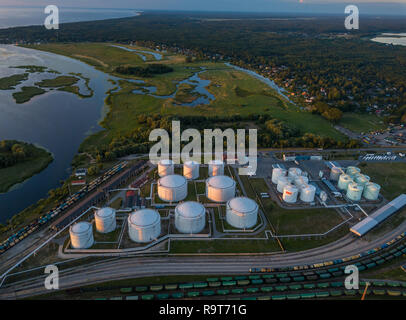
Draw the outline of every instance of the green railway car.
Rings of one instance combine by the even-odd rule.
[[[325,274],[320,274],[320,278],[323,279],[327,279],[332,277],[333,276],[329,273],[323,273]]]
[[[297,300],[301,298],[301,295],[299,294],[289,294],[287,295],[286,296],[287,300]]]
[[[258,275],[250,275],[248,278],[252,280],[256,280],[262,278]]]
[[[306,279],[310,281],[314,281],[318,279],[318,276],[316,275],[310,275],[306,276]]]
[[[373,284],[373,286],[382,287],[386,285],[387,284],[383,281],[375,281],[371,284]]]
[[[260,290],[263,292],[270,292],[274,291],[274,288],[273,287],[269,287],[263,286],[265,287],[261,287]]]
[[[363,266],[359,266],[358,269],[359,271],[363,271],[366,270],[366,267],[362,265]]]
[[[334,290],[330,292],[331,296],[333,297],[337,297],[342,295],[344,293],[340,290]]]
[[[303,276],[295,276],[297,277],[293,277],[293,281],[298,282],[305,281],[305,277]]]
[[[208,283],[206,282],[201,282],[197,283],[194,283],[193,286],[195,288],[204,288],[208,287]]]
[[[386,290],[376,289],[375,289],[371,291],[373,292],[372,293],[375,295],[384,295],[386,294]]]
[[[140,298],[137,296],[128,296],[127,295],[126,300],[137,300]]]
[[[262,278],[265,279],[269,279],[274,278],[276,277],[272,274],[265,274],[267,275],[263,275]]]
[[[250,280],[237,280],[237,285],[241,286],[245,286],[250,284]]]
[[[288,277],[288,274],[286,273],[280,273],[282,274],[277,274],[276,277],[279,278],[283,278]]]
[[[133,288],[129,287],[125,288],[120,288],[120,293],[131,293],[133,290]]]
[[[300,290],[302,287],[302,285],[298,284],[294,285],[290,285],[289,288],[291,290]]]
[[[385,261],[384,259],[380,259],[376,261],[377,266],[378,265],[380,265],[386,262]]]
[[[202,295],[205,296],[211,296],[215,295],[215,291],[211,290],[206,290],[202,292]]]
[[[245,290],[241,288],[235,288],[237,289],[232,289],[231,292],[233,294],[241,294],[245,292]]]
[[[316,284],[312,283],[308,284],[305,284],[303,285],[304,289],[314,289],[316,286]]]
[[[338,287],[342,287],[344,285],[343,282],[332,282],[331,285],[331,287],[335,288]]]
[[[159,293],[161,294],[157,294],[157,299],[162,300],[170,299],[169,298],[169,294],[165,293]]]
[[[325,291],[321,292],[316,292],[316,297],[319,298],[326,298],[330,296],[330,293],[328,291]]]
[[[344,294],[347,296],[353,296],[357,294],[357,291],[355,290],[344,290]]]
[[[331,285],[328,283],[318,283],[317,286],[319,288],[327,288]]]
[[[217,282],[210,282],[208,283],[209,287],[217,287],[221,286],[221,282],[215,281]]]
[[[123,297],[119,296],[114,296],[116,297],[112,297],[108,300],[113,300],[114,301],[119,300],[123,300]]]
[[[223,281],[229,281],[233,280],[233,277],[221,277],[220,280]]]
[[[206,278],[207,282],[216,282],[220,279],[216,278],[207,278],[207,280]]]
[[[247,276],[237,276],[233,278],[236,280],[246,280],[247,278]]]
[[[148,287],[146,286],[137,286],[135,289],[136,292],[144,292],[148,290]]]
[[[310,299],[315,298],[315,294],[313,293],[302,293],[301,296],[302,299]]]
[[[176,292],[171,294],[172,298],[176,299],[180,299],[184,297],[184,293],[182,292]]]
[[[274,300],[286,300],[286,295],[276,295],[271,297],[273,301]]]
[[[265,283],[269,284],[273,284],[278,282],[279,281],[275,278],[266,278],[265,281]]]
[[[401,286],[399,282],[395,281],[389,281],[385,283],[390,287],[399,287]]]
[[[198,291],[191,291],[187,293],[187,297],[196,297],[200,296],[200,292]]]
[[[286,286],[276,286],[275,289],[277,291],[285,291],[289,288]]]
[[[222,284],[224,286],[234,286],[238,283],[235,281],[223,281]]]
[[[376,263],[373,262],[368,264],[365,266],[369,269],[375,267],[376,267]]]
[[[248,293],[256,293],[260,290],[259,289],[258,287],[249,287],[251,288],[247,288],[246,291]]]
[[[257,300],[257,298],[255,297],[242,297],[241,300]]]
[[[192,289],[193,287],[193,283],[181,283],[183,284],[179,284],[179,289]]]
[[[146,295],[142,295],[141,298],[143,300],[152,300],[154,299],[154,295],[152,294],[144,294]]]
[[[217,294],[220,295],[228,295],[230,292],[230,290],[224,289],[219,289],[221,290],[217,290]]]
[[[282,283],[286,283],[291,282],[291,278],[289,277],[283,277],[285,278],[281,278],[278,280]]]
[[[261,296],[257,298],[257,300],[261,300],[262,301],[267,300],[271,300],[271,297],[269,296]]]

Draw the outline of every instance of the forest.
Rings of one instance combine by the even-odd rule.
[[[34,146],[24,143],[13,140],[2,140],[0,143],[0,168],[4,168],[12,166],[16,164],[24,161],[31,157],[33,150]]]
[[[120,66],[115,69],[116,72],[120,74],[128,75],[132,75],[140,77],[150,77],[154,75],[168,73],[173,71],[173,68],[162,64],[150,64],[145,67],[127,66]]]

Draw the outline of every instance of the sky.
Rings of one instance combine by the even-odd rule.
[[[127,8],[145,10],[176,10],[217,11],[265,12],[291,12],[314,13],[331,13],[342,14],[346,5],[351,4],[359,5],[360,13],[373,14],[406,14],[406,0],[389,0],[385,1],[379,0],[348,0],[344,1],[340,0],[242,0],[116,0],[112,2],[111,0],[0,0],[0,6],[16,6],[23,7],[44,6],[52,4],[62,7],[95,8]]]

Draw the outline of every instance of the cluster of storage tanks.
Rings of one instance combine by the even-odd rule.
[[[283,194],[282,198],[285,202],[290,203],[295,203],[299,197],[302,202],[310,203],[314,201],[316,190],[315,186],[309,184],[309,180],[306,172],[304,172],[299,168],[292,167],[287,170],[278,167],[273,169],[272,174],[272,182],[277,185],[277,191]]]
[[[91,223],[83,221],[75,224],[71,226],[69,230],[72,248],[77,249],[85,249],[89,248],[93,245],[94,241],[93,232],[93,227]],[[111,208],[107,207],[99,209],[95,212],[94,216],[96,231],[103,234],[113,232],[116,228],[116,211]]]
[[[330,180],[337,181],[337,185],[339,189],[346,193],[347,198],[353,201],[359,201],[364,197],[365,199],[373,201],[378,199],[381,187],[377,184],[370,181],[370,177],[366,175],[362,174],[360,168],[352,166],[348,166],[345,170],[341,168],[337,167],[332,167],[330,174]]]
[[[175,227],[179,232],[187,234],[198,234],[205,228],[206,218],[206,209],[202,204],[194,201],[181,202],[187,197],[187,180],[197,179],[199,175],[199,163],[192,161],[185,162],[183,166],[183,175],[174,174],[174,163],[170,160],[161,160],[158,164],[158,173],[160,177],[157,183],[158,187],[158,196],[163,202],[180,202],[175,209]],[[206,181],[206,197],[212,201],[220,203],[226,203],[226,220],[232,227],[244,229],[253,227],[257,223],[258,215],[258,206],[254,200],[244,197],[235,197],[236,189],[236,182],[231,178],[224,175],[224,163],[219,160],[212,160],[208,166],[209,177]],[[159,212],[153,209],[145,208],[131,213],[128,217],[128,233],[131,240],[138,243],[147,243],[155,240],[161,235],[161,218]],[[86,249],[91,247],[94,243],[92,223],[87,222],[79,222],[70,227],[71,246],[76,249]],[[108,233],[116,230],[116,211],[111,208],[103,208],[95,211],[95,219],[96,231],[103,233]]]

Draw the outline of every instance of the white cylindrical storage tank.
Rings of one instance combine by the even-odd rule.
[[[211,160],[208,165],[208,173],[209,177],[216,176],[220,176],[224,175],[224,163],[220,160]]]
[[[360,174],[359,175],[358,174],[354,180],[356,183],[364,187],[370,180],[370,177],[366,175]]]
[[[159,179],[157,184],[158,188],[158,195],[161,200],[168,202],[177,202],[183,200],[187,197],[187,181],[185,177],[178,175],[168,175]]]
[[[129,215],[128,220],[128,228],[129,236],[132,241],[140,243],[144,243],[149,242],[158,238],[161,232],[161,221],[159,213],[157,211],[150,209],[142,209],[133,213]]]
[[[338,188],[341,190],[347,190],[348,186],[351,182],[353,182],[352,178],[347,174],[341,174],[338,181]]]
[[[160,160],[158,164],[158,174],[161,178],[162,177],[169,175],[173,175],[174,173],[174,164],[172,160],[166,159],[162,159],[164,160]]]
[[[307,185],[309,181],[309,179],[307,177],[303,176],[299,176],[295,178],[294,181],[295,186],[300,190],[303,185]]]
[[[245,229],[250,228],[256,225],[258,216],[258,207],[257,203],[253,200],[249,198],[245,197],[237,197],[228,201],[226,207],[226,219],[227,223],[236,228]]]
[[[201,232],[205,226],[205,217],[206,213],[205,208],[202,204],[194,201],[189,201],[178,204],[175,209],[175,225],[177,230],[182,233],[186,233],[193,234]]]
[[[79,222],[77,223],[72,225],[69,230],[71,243],[72,248],[77,249],[86,249],[90,248],[93,244],[94,243],[93,232],[92,224],[91,224],[87,222]]]
[[[342,168],[338,167],[332,167],[331,171],[330,172],[330,180],[334,181],[338,181],[340,176],[343,172]]]
[[[281,193],[283,193],[284,187],[290,183],[288,177],[284,176],[280,176],[278,179],[277,186],[277,191]]]
[[[229,200],[235,196],[236,183],[233,179],[227,176],[215,176],[207,179],[206,182],[206,197],[211,200],[217,202],[225,202]]]
[[[303,186],[300,191],[300,200],[307,203],[313,202],[315,197],[316,191],[316,187],[312,185],[305,185],[307,186]]]
[[[288,176],[294,179],[295,177],[296,179],[296,177],[301,175],[302,171],[300,168],[292,167],[288,169]]]
[[[187,179],[197,179],[199,176],[199,163],[195,161],[188,161],[184,163],[183,168],[183,176]]]
[[[381,187],[377,184],[375,183],[369,182],[365,184],[363,195],[367,200],[375,201],[373,200],[378,200],[379,195]]]
[[[96,231],[102,233],[108,233],[114,231],[116,228],[116,213],[115,209],[109,207],[105,207],[100,209],[96,211],[94,216],[95,220]]]
[[[352,178],[357,174],[361,172],[360,168],[354,166],[350,166],[346,168],[346,173]]]
[[[271,178],[273,183],[275,184],[279,183],[278,182],[279,177],[284,176],[286,176],[286,170],[281,168],[274,168],[272,171],[272,178]]]
[[[296,186],[290,185],[286,185],[283,192],[283,200],[288,203],[294,203],[297,201],[298,193],[298,189]]]
[[[346,194],[349,199],[353,201],[360,201],[363,191],[363,187],[355,182],[351,182],[348,186],[347,193],[348,194]]]

